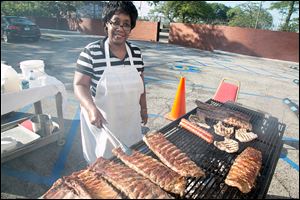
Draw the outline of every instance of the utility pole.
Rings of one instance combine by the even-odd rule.
[[[142,15],[141,9],[142,5],[142,1],[140,1],[140,6],[139,7],[141,18],[141,20],[143,16]]]
[[[260,1],[259,11],[258,12],[255,25],[255,29],[257,29],[258,21],[261,10],[262,6],[262,1]]]

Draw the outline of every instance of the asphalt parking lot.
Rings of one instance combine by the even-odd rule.
[[[236,79],[242,83],[237,102],[250,108],[270,114],[286,125],[283,139],[284,145],[269,188],[267,198],[282,198],[286,199],[299,198],[299,117],[284,103],[284,99],[288,98],[299,106],[299,84],[294,80],[299,80],[299,63],[267,59],[217,51],[210,52],[182,47],[176,45],[136,41],[131,41],[141,48],[145,64],[145,77],[147,96],[149,123],[144,127],[145,131],[157,130],[171,123],[163,116],[171,110],[178,85],[181,76],[186,77],[186,110],[190,111],[197,105],[193,102],[197,99],[205,101],[211,98],[216,90],[220,81],[224,77]],[[72,85],[75,65],[78,56],[83,47],[99,38],[98,36],[89,36],[74,32],[48,30],[43,29],[41,41],[35,42],[1,43],[1,60],[5,61],[21,74],[19,63],[24,60],[41,59],[45,61],[45,72],[49,75],[55,77],[63,83],[66,89],[68,106],[65,113],[65,126],[64,130],[67,140],[65,146],[59,146],[55,143],[46,146],[10,161],[1,164],[1,198],[37,198],[47,191],[56,179],[64,175],[68,175],[85,167],[86,165],[81,152],[79,113],[79,104],[74,95]],[[55,116],[56,114],[52,97],[42,100],[45,112]],[[27,106],[18,111],[22,112],[33,112],[33,106]],[[187,68],[176,68],[180,65]]]

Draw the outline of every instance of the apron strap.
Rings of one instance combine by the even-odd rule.
[[[105,56],[106,63],[107,67],[111,67],[110,57],[109,50],[109,39],[108,37],[104,44]],[[126,42],[125,42],[127,54],[128,54],[131,66],[134,67],[133,59],[131,51],[129,47]]]
[[[133,59],[132,55],[131,50],[127,44],[126,42],[125,42],[127,53],[129,57],[130,62],[132,67],[134,67]]]

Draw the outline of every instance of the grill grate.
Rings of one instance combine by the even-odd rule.
[[[207,103],[218,107],[221,106],[244,113],[251,117],[250,121],[253,127],[253,132],[259,135],[256,140],[250,142],[244,143],[239,142],[239,149],[237,153],[230,154],[223,151],[218,150],[213,144],[209,144],[195,135],[184,129],[178,125],[182,117],[187,119],[192,114],[196,113],[197,107],[185,115],[162,128],[158,131],[166,135],[167,139],[188,155],[193,161],[205,171],[206,177],[198,178],[189,178],[184,198],[206,198],[229,199],[250,199],[265,198],[277,163],[279,158],[280,152],[283,146],[282,139],[281,141],[285,129],[285,125],[278,122],[278,119],[234,104],[224,104],[210,99]],[[244,194],[234,187],[227,186],[224,181],[236,157],[248,146],[254,147],[262,152],[262,167],[259,175],[256,180],[256,186],[248,194]],[[132,147],[142,152],[157,158],[148,148],[144,142],[140,142]],[[211,120],[206,122],[212,127],[208,131],[213,134],[216,140],[223,140],[223,137],[214,134],[212,126],[217,121]]]

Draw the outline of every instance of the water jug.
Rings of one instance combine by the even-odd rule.
[[[1,89],[3,86],[3,91],[4,93],[13,92],[17,92],[21,90],[21,82],[19,77],[17,73],[11,66],[1,63]]]
[[[42,60],[26,60],[21,62],[20,63],[20,69],[21,67],[23,77],[28,80],[28,78],[30,74],[31,71],[33,70],[36,77],[36,78],[44,75],[45,74],[44,69],[44,61]]]

